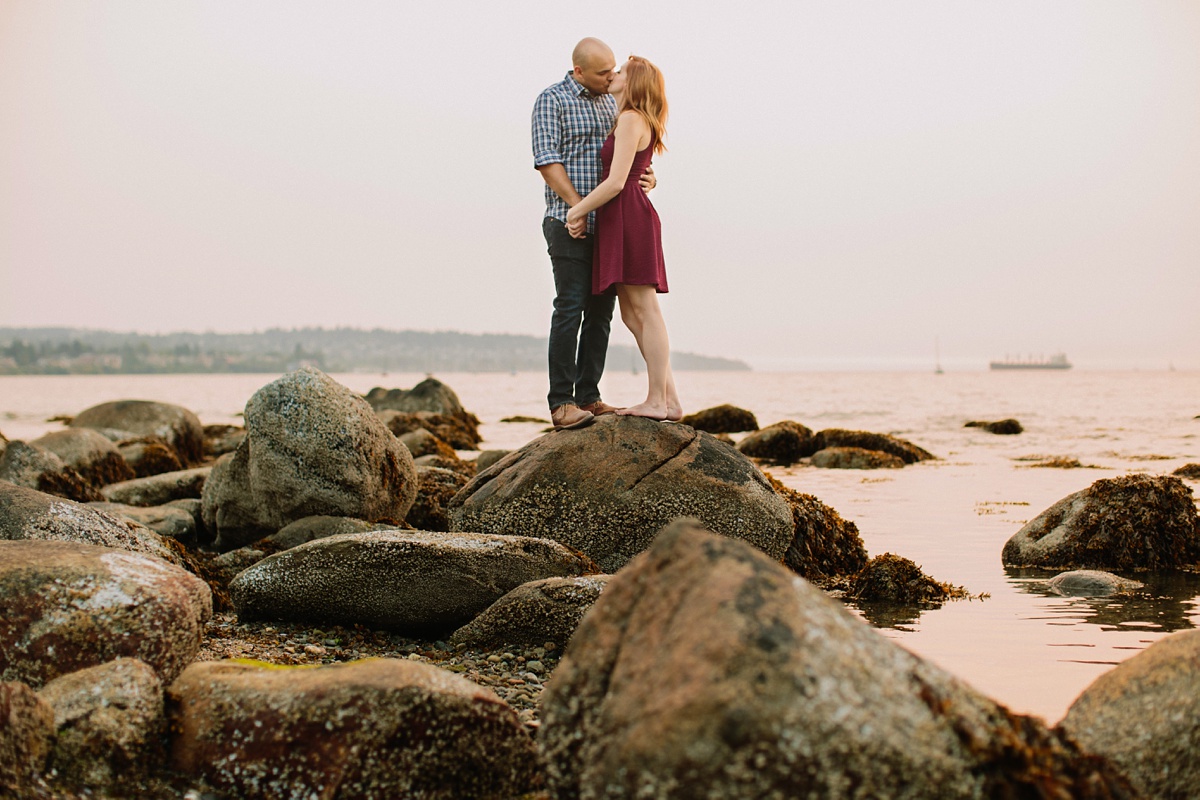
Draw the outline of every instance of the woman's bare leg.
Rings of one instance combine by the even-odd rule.
[[[620,410],[618,414],[645,417],[661,420],[676,416],[671,412],[681,412],[670,366],[669,342],[666,328],[657,299],[655,286],[620,284],[617,289],[623,321],[634,335],[647,367],[648,390],[645,402]]]

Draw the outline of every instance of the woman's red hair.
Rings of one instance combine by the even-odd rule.
[[[667,149],[664,142],[666,130],[665,125],[668,115],[668,105],[665,93],[665,83],[662,72],[653,64],[646,59],[636,56],[630,56],[624,72],[626,84],[624,94],[622,111],[631,110],[637,113],[648,123],[654,136],[654,152],[659,155]]]

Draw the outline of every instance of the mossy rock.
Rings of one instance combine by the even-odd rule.
[[[730,433],[746,431],[754,431],[759,429],[757,420],[753,412],[728,404],[724,404],[706,409],[683,417],[681,423],[709,433]]]

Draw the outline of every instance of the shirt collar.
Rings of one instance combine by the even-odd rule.
[[[577,81],[574,77],[573,72],[568,72],[564,81],[572,93],[583,99],[596,99],[603,96],[595,94]]]

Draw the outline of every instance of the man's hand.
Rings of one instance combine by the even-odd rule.
[[[575,238],[584,238],[586,235],[586,216],[574,221],[567,221],[566,226],[569,234]]]
[[[647,168],[643,174],[639,179],[639,184],[645,193],[649,193],[656,186],[657,182],[656,177],[652,166],[648,165]]]

